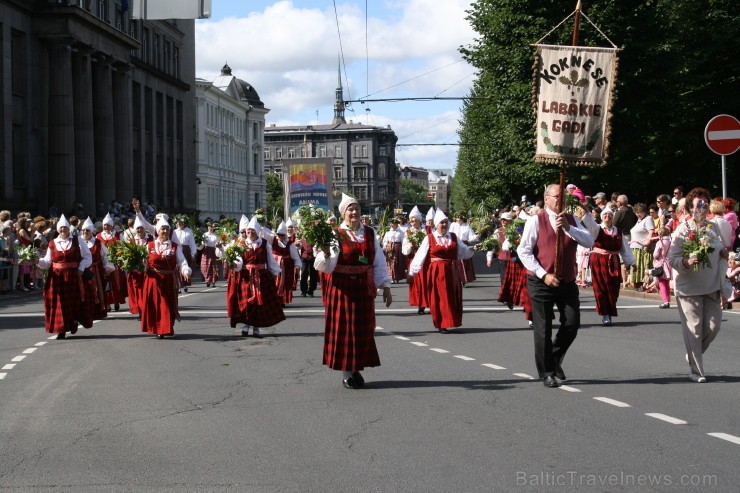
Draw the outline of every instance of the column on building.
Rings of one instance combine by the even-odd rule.
[[[94,58],[93,69],[93,108],[94,130],[96,201],[107,204],[116,197],[116,185],[114,143],[114,129],[112,69],[110,60],[101,54]]]
[[[91,56],[94,50],[84,47],[79,47],[72,53],[74,109],[74,122],[75,128],[74,135],[75,157],[76,200],[81,202],[92,214],[96,209],[95,178],[95,160],[92,87]]]
[[[75,188],[75,146],[72,63],[72,51],[71,42],[67,40],[49,40],[48,46],[49,54],[49,97],[48,118],[49,198],[49,203],[54,203],[62,210],[69,208],[77,198]]]
[[[115,197],[123,202],[129,201],[133,194],[132,131],[130,65],[121,63],[114,66],[112,75],[113,79],[113,113],[115,172]]]

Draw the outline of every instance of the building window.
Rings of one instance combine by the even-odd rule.
[[[260,207],[260,195],[259,193],[255,193],[254,196],[254,208],[256,209]]]
[[[341,158],[342,156],[342,148],[340,145],[336,145],[334,148],[334,157],[337,158]]]
[[[160,68],[160,58],[159,43],[160,37],[158,34],[154,34],[153,39],[153,48],[152,46],[153,54],[152,52],[153,58],[153,64],[156,68]]]
[[[360,153],[360,146],[356,144],[354,145],[353,146],[353,157],[359,157]]]
[[[367,187],[363,186],[356,186],[354,187],[353,188],[353,193],[355,197],[359,200],[366,200],[367,198]]]
[[[325,158],[326,156],[327,158],[327,146],[325,145],[320,145],[319,148],[319,157]]]
[[[300,148],[300,157],[302,158],[306,158],[306,146],[304,145],[303,144]]]
[[[142,50],[141,57],[143,61],[148,63],[150,59],[149,36],[150,34],[148,29],[144,28],[142,31]]]
[[[173,52],[173,76],[177,78],[181,78],[180,55],[180,51],[178,47],[174,47]]]
[[[353,180],[359,181],[363,181],[367,179],[367,169],[364,167],[357,167],[353,169]]]
[[[361,157],[366,157],[368,156],[367,152],[368,150],[368,146],[366,145],[362,145],[361,148]]]
[[[334,180],[335,180],[339,181],[343,179],[343,171],[342,167],[334,167]]]
[[[21,95],[25,95],[27,91],[26,82],[26,39],[24,34],[18,31],[12,30],[11,35],[10,53],[11,61],[11,89],[14,94]]]
[[[107,0],[98,0],[98,9],[97,16],[101,19],[107,22],[108,21],[107,12]]]
[[[382,156],[387,156],[388,154],[387,147],[385,146],[380,146],[379,149],[379,155]]]
[[[260,175],[260,172],[259,155],[256,151],[253,155],[253,174],[256,175]]]
[[[170,71],[171,69],[171,60],[170,56],[171,50],[171,44],[169,41],[165,41],[164,44],[164,70],[166,73],[171,75]]]
[[[290,147],[289,149],[288,147],[288,156],[287,154],[288,159],[296,158],[295,157],[295,149],[294,147]]]
[[[270,161],[271,159],[271,148],[267,147],[264,150],[264,157],[265,161]]]
[[[278,160],[282,160],[283,148],[281,147],[276,147],[275,154],[275,159]]]
[[[386,197],[386,188],[384,187],[379,187],[378,190],[378,196],[379,200],[384,200]]]
[[[381,179],[385,179],[386,177],[386,169],[384,164],[382,164],[378,166],[378,178]]]

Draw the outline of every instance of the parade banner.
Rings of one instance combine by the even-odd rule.
[[[283,172],[285,192],[286,217],[293,217],[298,208],[305,205],[313,205],[317,208],[323,209],[331,213],[333,209],[332,196],[332,177],[330,173],[331,162],[323,158],[304,158],[306,159],[283,160]]]
[[[571,46],[536,45],[536,55],[533,102],[537,116],[536,147],[535,161],[546,164],[600,166],[605,165],[608,155],[612,98],[617,72],[616,48],[607,48]]]

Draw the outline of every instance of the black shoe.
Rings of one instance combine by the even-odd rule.
[[[419,315],[423,315],[425,312],[425,307],[422,307],[418,309],[417,314]]]
[[[314,294],[313,293],[309,293],[309,297],[313,298],[314,296]]]
[[[77,323],[74,328],[70,330],[70,333],[74,335],[77,331],[79,326]]]
[[[164,335],[160,335],[162,334],[156,336],[158,337],[156,338],[160,339],[164,339]]]
[[[301,293],[301,297],[307,297],[307,293],[303,292],[305,293]]]
[[[206,283],[206,286],[209,287],[210,287],[210,283]]]
[[[561,368],[557,368],[555,372],[555,379],[559,382],[563,382],[567,381],[567,377],[566,376]]]
[[[187,294],[188,291],[188,288],[186,288],[188,287],[184,288],[184,290]]]
[[[365,383],[364,379],[360,372],[353,372],[351,377],[355,382],[358,388],[360,388],[364,387],[364,383]]]
[[[114,306],[115,311],[118,312],[120,308],[120,306],[117,302]]]
[[[66,333],[59,333],[56,338],[57,340],[61,340],[66,338]]]
[[[351,377],[347,379],[343,379],[343,386],[348,389],[358,389],[359,387],[356,381]]]
[[[560,385],[558,381],[552,376],[546,376],[543,381],[544,386],[552,388],[559,387]]]
[[[141,321],[141,314],[138,314],[137,316],[137,320],[140,321]]]
[[[441,329],[438,331],[442,334],[448,334],[449,332],[446,328],[445,329]]]
[[[514,303],[508,302],[506,304],[509,310],[513,310],[514,305],[512,304]]]

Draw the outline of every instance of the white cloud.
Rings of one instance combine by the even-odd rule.
[[[197,21],[196,26],[196,72],[199,77],[214,76],[227,61],[236,76],[249,82],[255,87],[264,103],[272,111],[267,115],[268,122],[315,123],[317,109],[321,123],[330,121],[337,77],[337,59],[339,48],[334,10],[330,2],[326,9],[300,7],[290,1],[278,1],[262,10],[240,18],[228,18],[217,21]],[[474,33],[465,19],[470,0],[393,0],[374,5],[367,26],[367,50],[369,58],[369,78],[366,69],[365,11],[358,3],[349,4],[338,2],[338,14],[349,86],[341,73],[346,97],[358,98],[378,91],[444,66],[450,66],[370,97],[423,97],[434,96],[446,90],[441,96],[461,96],[467,94],[473,69],[459,58],[458,47],[472,42]],[[461,101],[450,102],[372,103],[370,124],[383,125],[390,124],[400,138],[412,133],[415,142],[455,142]],[[437,167],[454,166],[456,147],[427,147],[423,148],[400,148],[403,154],[438,162]],[[347,112],[347,118],[367,123],[365,106],[355,103],[352,107],[356,113]]]

